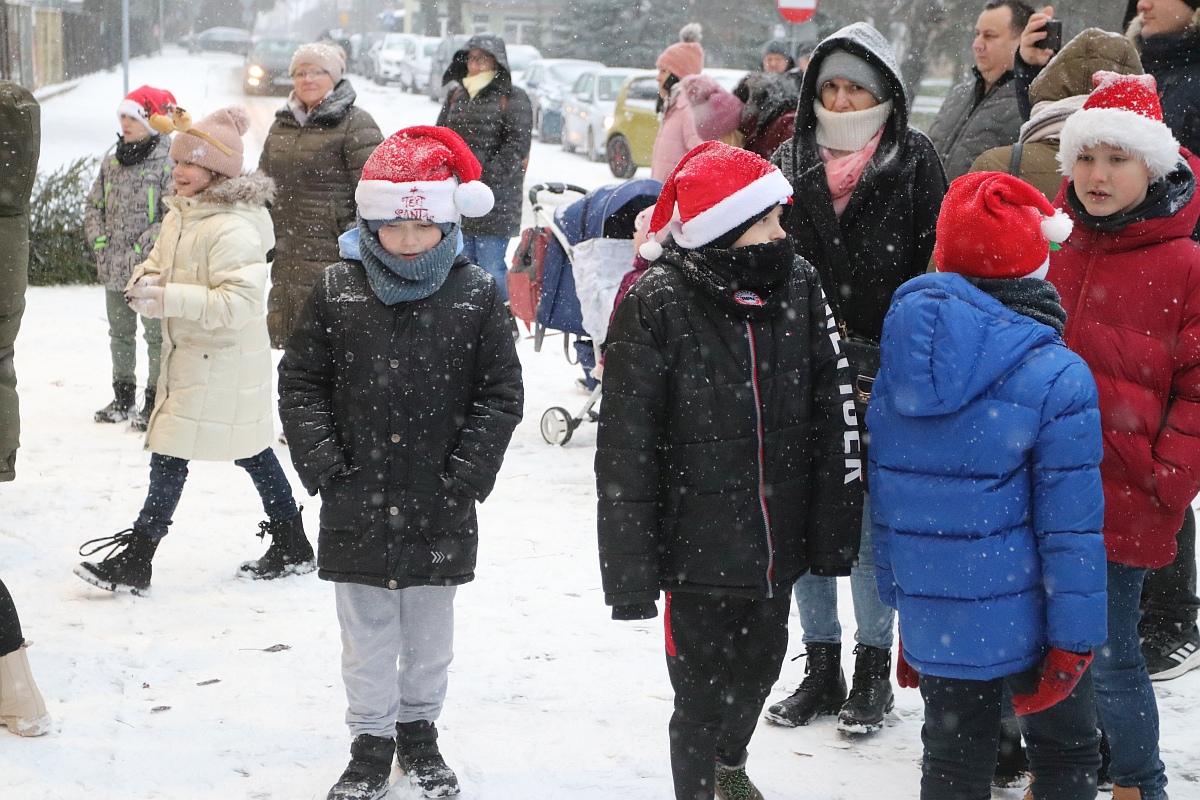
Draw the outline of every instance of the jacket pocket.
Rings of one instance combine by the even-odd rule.
[[[419,577],[444,580],[465,578],[474,572],[478,543],[478,530],[474,500],[448,493],[430,494],[411,492],[410,499],[412,509],[411,522],[405,533],[403,550],[404,572]]]

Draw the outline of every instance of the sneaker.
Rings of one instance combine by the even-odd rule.
[[[889,676],[891,661],[890,649],[877,648],[861,644],[855,646],[856,663],[850,692],[838,715],[838,730],[849,734],[870,734],[883,728],[884,717],[894,707],[894,695]]]
[[[306,536],[301,515],[297,513],[293,518],[281,521],[260,521],[258,537],[262,538],[269,534],[272,538],[269,548],[261,558],[241,564],[238,570],[239,577],[261,580],[270,580],[290,575],[297,575],[312,572],[315,568],[314,552]]]
[[[137,414],[136,395],[136,386],[131,383],[113,382],[114,398],[109,404],[94,414],[94,420],[99,423],[115,423],[124,421]]]
[[[785,727],[794,727],[807,725],[817,716],[838,714],[847,697],[847,684],[840,665],[841,644],[811,643],[806,646],[805,678],[792,695],[780,702],[769,707],[764,717],[770,722]]]
[[[1174,679],[1200,666],[1200,634],[1195,623],[1185,624],[1169,623],[1164,627],[1152,629],[1142,640],[1142,650],[1151,681],[1162,681]]]
[[[396,753],[397,761],[401,769],[408,777],[411,784],[418,788],[425,798],[440,798],[459,795],[460,788],[456,775],[446,763],[437,745],[438,734],[434,722],[420,720],[409,723],[397,723]]]
[[[109,551],[100,562],[82,562],[73,569],[74,573],[86,582],[110,592],[127,591],[135,595],[142,595],[149,589],[152,575],[152,559],[158,545],[157,541],[131,528],[108,537],[97,538],[84,543],[78,551],[81,556],[91,556],[104,549]]]
[[[746,773],[744,765],[736,768],[728,767],[718,762],[716,766],[715,789],[715,800],[764,800],[763,796],[751,781]]]
[[[356,736],[351,745],[351,760],[342,775],[327,794],[327,800],[377,800],[387,793],[390,779],[392,754],[395,748],[395,741],[390,738],[377,737],[367,734]]]

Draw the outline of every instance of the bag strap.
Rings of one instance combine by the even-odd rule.
[[[1023,143],[1018,142],[1012,146],[1008,173],[1016,177],[1020,177],[1020,168],[1022,157],[1023,147]]]

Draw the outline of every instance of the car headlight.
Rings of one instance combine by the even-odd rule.
[[[249,75],[254,78],[262,78],[265,74],[265,72],[261,66],[254,64],[249,67],[248,72]]]
[[[251,86],[260,86],[260,79],[258,78],[251,77],[247,79],[247,84]]]
[[[604,117],[603,123],[605,130],[610,129],[614,123],[615,119],[613,115],[611,115]]]

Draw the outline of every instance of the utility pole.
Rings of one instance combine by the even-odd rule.
[[[159,32],[159,56],[163,54],[165,39],[165,0],[159,0]]]
[[[130,83],[129,76],[130,46],[130,0],[122,0],[122,52],[124,93],[128,96]]]

